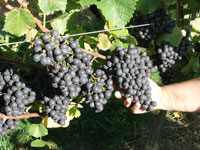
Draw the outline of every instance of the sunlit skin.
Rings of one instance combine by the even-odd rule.
[[[200,78],[196,78],[198,79],[194,79],[187,81],[183,82],[164,86],[158,86],[155,82],[150,79],[149,79],[152,90],[151,92],[152,94],[152,100],[157,102],[157,107],[156,105],[155,109],[168,110],[170,110],[186,112],[199,112],[200,110]],[[137,103],[133,106],[131,108],[131,102],[130,98],[124,99],[122,97],[120,91],[116,91],[115,93],[115,97],[119,100],[123,100],[124,102],[125,107],[129,108],[129,106],[133,114],[139,114],[146,113],[145,109],[140,109],[141,105],[142,104]]]

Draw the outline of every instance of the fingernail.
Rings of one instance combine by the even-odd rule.
[[[117,98],[121,98],[121,93],[118,91],[115,92],[115,97]]]

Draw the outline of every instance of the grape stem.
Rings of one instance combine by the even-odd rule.
[[[106,56],[102,55],[97,52],[94,52],[88,51],[84,49],[82,49],[82,51],[91,55],[95,57],[101,58],[102,59],[106,59]]]
[[[23,61],[17,60],[2,56],[0,56],[0,60],[14,63],[29,67],[31,67],[37,69],[41,71],[44,71],[44,68],[31,64],[29,64]]]
[[[30,113],[18,116],[7,116],[1,113],[0,114],[0,118],[5,119],[21,119],[28,118],[41,117],[41,115],[36,113]]]

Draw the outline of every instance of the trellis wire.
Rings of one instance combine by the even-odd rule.
[[[80,33],[74,34],[63,36],[60,37],[70,37],[79,36],[93,34],[107,32],[120,30],[132,28],[137,28],[147,26],[153,25],[151,24],[140,24],[142,25],[127,26],[128,27],[118,28],[111,29],[101,30],[89,32]],[[3,46],[11,45],[24,43],[26,42],[30,42],[32,41],[28,41],[24,40],[26,41],[13,42],[0,44],[0,47]]]

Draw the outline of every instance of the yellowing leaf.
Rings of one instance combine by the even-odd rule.
[[[175,118],[179,119],[183,117],[181,116],[183,116],[181,112],[175,112],[173,113],[174,117]]]
[[[29,30],[26,35],[26,41],[30,41],[34,39],[38,32],[37,30],[32,28],[32,29]]]
[[[105,33],[101,33],[98,35],[99,43],[97,45],[98,48],[102,50],[108,50],[112,45],[108,38],[108,35],[104,34]]]

